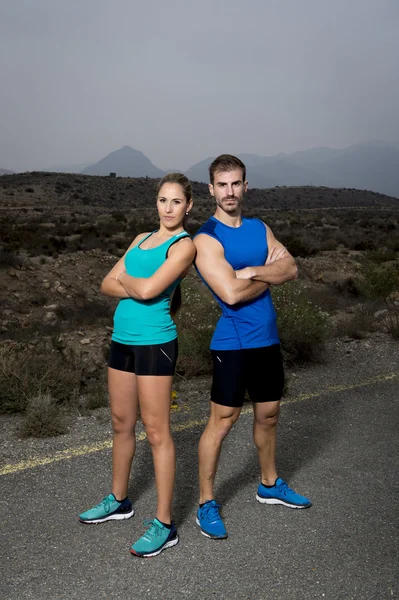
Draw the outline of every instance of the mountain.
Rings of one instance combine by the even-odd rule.
[[[361,145],[348,150],[334,159],[329,160],[320,165],[320,170],[334,180],[336,187],[346,187],[371,190],[395,197],[399,197],[399,149],[383,146]]]
[[[327,147],[316,147],[310,149],[299,151],[289,154],[281,154],[280,156],[290,160],[291,162],[304,167],[316,167],[325,161],[332,159],[340,155],[345,150],[334,149]]]
[[[164,176],[164,171],[156,167],[143,153],[128,146],[123,147],[109,154],[104,158],[98,162],[82,170],[82,174],[95,175],[108,175],[112,172],[115,172],[117,176],[126,177],[145,177],[158,178]]]
[[[357,144],[345,149],[336,149],[325,147],[318,147],[296,152],[290,154],[282,153],[274,156],[266,157],[250,154],[242,154],[238,155],[247,167],[247,176],[250,187],[264,188],[279,186],[301,186],[306,185],[366,189],[399,198],[399,143],[393,143],[376,141]],[[192,181],[209,182],[208,168],[213,159],[211,157],[194,165],[185,172]]]
[[[5,175],[13,174],[15,172],[5,169],[1,169],[0,167],[0,176]]]
[[[302,166],[281,158],[275,157],[266,160],[254,167],[249,167],[247,175],[249,181],[252,187],[268,187],[271,181],[273,186],[304,186],[308,185],[319,186],[328,186],[330,187],[334,185],[330,178],[314,169]]]
[[[208,158],[195,164],[186,171],[185,174],[191,181],[196,181],[205,183],[209,183],[209,165],[211,164],[215,157],[208,157]]]
[[[238,156],[245,164],[247,168],[247,178],[251,188],[267,188],[284,185],[288,186],[295,185],[324,185],[328,186],[333,185],[325,175],[311,169],[297,165],[281,158],[281,156],[287,157],[287,155],[279,155],[275,157],[263,157],[251,154],[239,154]],[[215,157],[209,157],[208,159],[201,161],[193,166],[185,172],[186,176],[192,181],[209,182],[209,166]]]

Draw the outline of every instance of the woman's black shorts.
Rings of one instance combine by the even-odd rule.
[[[147,345],[129,345],[120,343],[115,341],[111,341],[108,366],[117,370],[133,373],[137,375],[148,375],[169,376],[174,374],[178,353],[178,344],[177,338],[169,342],[161,344]]]
[[[284,372],[282,356],[279,343],[270,346],[250,349],[211,351],[213,362],[213,377],[211,395],[211,400],[217,404],[229,407],[242,407],[246,390],[252,402],[263,402],[280,400],[282,396],[284,387]]]

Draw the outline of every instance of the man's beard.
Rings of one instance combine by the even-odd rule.
[[[241,200],[238,198],[234,196],[235,197],[225,197],[220,200],[218,204],[224,210],[228,212],[236,210],[241,204]],[[227,202],[231,202],[235,204],[234,206],[226,206]]]

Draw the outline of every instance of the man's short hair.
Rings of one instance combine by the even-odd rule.
[[[243,179],[244,182],[246,179],[246,168],[243,162],[238,158],[232,155],[226,154],[222,154],[215,159],[209,167],[210,182],[213,186],[215,173],[220,172],[229,172],[234,170],[241,167]]]

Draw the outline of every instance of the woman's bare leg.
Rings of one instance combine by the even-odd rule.
[[[123,500],[127,495],[129,478],[136,445],[135,434],[135,427],[137,419],[138,404],[136,375],[132,373],[117,370],[108,367],[108,385],[110,400],[113,431],[112,465],[113,469],[112,474],[112,492],[117,500]]]
[[[170,408],[173,376],[137,376],[137,385],[141,416],[151,448],[153,457],[158,500],[156,516],[162,523],[171,524],[171,519],[175,472],[175,448],[170,429]]]

